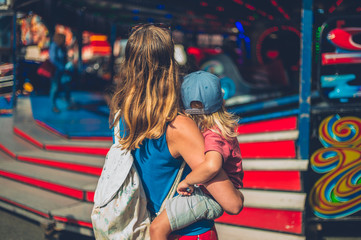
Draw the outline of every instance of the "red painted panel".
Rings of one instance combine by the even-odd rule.
[[[244,188],[271,189],[274,190],[301,191],[302,187],[301,182],[301,175],[299,171],[249,171],[245,170],[243,184],[244,182]]]
[[[95,192],[93,191],[90,191],[86,192],[86,201],[93,202],[94,202],[94,196]]]
[[[89,147],[71,146],[53,145],[45,145],[45,149],[48,150],[58,151],[67,152],[79,153],[88,154],[92,154],[104,156],[108,153],[109,149],[110,148],[93,147]]]
[[[49,218],[51,217],[47,214],[48,213],[42,212],[37,210],[24,205],[13,201],[2,197],[0,197],[0,201],[2,201],[10,204],[20,208],[31,212],[44,217]]]
[[[216,220],[216,222],[229,224],[241,226],[271,230],[285,232],[300,234],[302,233],[302,212],[300,211],[279,210],[273,209],[267,209],[251,208],[245,207],[240,214],[236,215],[229,215],[225,213],[221,217]]]
[[[24,132],[16,127],[13,128],[15,134],[16,134],[28,141],[37,146],[41,148],[43,148],[43,144]]]
[[[98,176],[100,176],[102,169],[101,167],[98,167],[83,165],[71,163],[58,161],[53,160],[49,160],[38,158],[23,156],[18,156],[17,159],[23,161],[49,166],[57,168],[70,170],[72,171],[90,174]]]
[[[241,153],[243,158],[295,158],[296,156],[296,149],[295,142],[292,140],[285,140],[283,141],[262,142],[246,143],[240,143],[239,146],[240,144]]]
[[[72,224],[84,227],[92,228],[92,224],[91,222],[87,222],[74,219],[65,217],[57,216],[53,216],[54,220],[58,221]]]
[[[289,117],[258,122],[241,124],[237,127],[236,131],[240,134],[245,134],[258,133],[269,132],[282,131],[293,130],[297,129],[297,118],[296,116],[292,116],[290,117]]]
[[[20,175],[0,170],[0,175],[5,177],[25,183],[45,189],[53,191],[65,195],[79,199],[84,200],[83,191],[76,189],[49,182]]]

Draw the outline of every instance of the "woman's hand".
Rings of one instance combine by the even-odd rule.
[[[177,192],[181,195],[189,196],[193,193],[194,189],[194,186],[192,185],[190,185],[184,180],[180,182],[177,187]]]

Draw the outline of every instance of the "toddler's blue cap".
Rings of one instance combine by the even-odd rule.
[[[181,88],[181,95],[184,108],[186,113],[191,114],[209,114],[213,113],[217,111],[222,107],[223,101],[222,88],[221,90],[220,80],[217,76],[208,72],[202,71],[198,71],[189,74],[185,76]],[[193,108],[190,107],[192,101],[198,101],[202,103],[204,108],[203,109]]]

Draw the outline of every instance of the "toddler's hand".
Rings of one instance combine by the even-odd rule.
[[[180,195],[183,195],[190,196],[194,190],[194,186],[190,185],[183,180],[184,181],[182,181],[178,184],[177,191]]]

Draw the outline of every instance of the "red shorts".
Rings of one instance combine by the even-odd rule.
[[[186,236],[174,235],[170,235],[168,238],[168,240],[218,240],[217,232],[216,231],[215,227],[212,228],[212,229],[202,234],[191,236]]]

